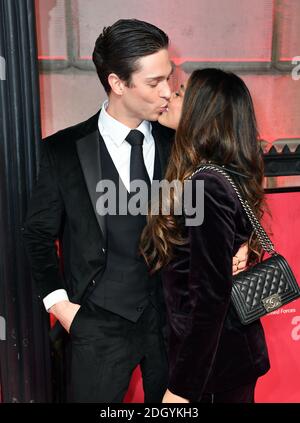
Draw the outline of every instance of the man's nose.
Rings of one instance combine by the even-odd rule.
[[[160,96],[166,99],[166,100],[170,100],[172,92],[171,91],[171,87],[170,89],[169,83],[168,81],[164,81],[166,82],[164,83],[160,93]]]

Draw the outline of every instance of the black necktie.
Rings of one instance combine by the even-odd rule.
[[[137,179],[142,180],[146,182],[149,188],[151,184],[147,171],[144,161],[143,154],[143,146],[144,134],[138,130],[134,129],[135,130],[131,130],[125,139],[131,145],[130,168],[130,182]]]

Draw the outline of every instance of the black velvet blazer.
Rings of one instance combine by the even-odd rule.
[[[246,326],[240,323],[230,302],[232,283],[232,258],[242,244],[248,239],[251,229],[240,203],[232,187],[223,176],[209,170],[193,176],[193,195],[195,195],[195,179],[204,180],[204,220],[202,225],[185,227],[188,244],[177,249],[175,257],[164,272],[163,279],[168,320],[169,343],[168,347],[170,366],[169,391],[193,401],[199,400],[203,392],[221,392],[255,381],[257,377],[267,372],[269,368],[268,354],[263,330],[260,320]]]

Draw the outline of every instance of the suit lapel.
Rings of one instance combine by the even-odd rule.
[[[78,155],[88,191],[92,206],[105,241],[106,241],[106,228],[105,215],[97,213],[96,206],[99,195],[96,191],[97,183],[102,180],[102,173],[100,149],[100,138],[101,136],[98,129],[97,124],[99,113],[96,114],[92,122],[94,130],[88,134],[77,140],[76,145]],[[152,126],[152,132],[157,150],[161,169],[162,178],[164,177],[166,169],[168,157],[168,151],[166,147],[169,143],[169,140],[165,139],[161,133],[157,124],[153,121]]]
[[[105,240],[106,240],[106,229],[105,216],[98,214],[96,209],[96,205],[99,195],[96,191],[96,187],[98,183],[102,178],[102,173],[100,155],[99,133],[98,129],[93,132],[89,134],[78,140],[76,144],[78,155],[85,180],[92,205],[94,211]]]

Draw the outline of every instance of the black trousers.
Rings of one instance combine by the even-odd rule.
[[[126,393],[134,369],[140,364],[143,382],[145,402],[160,402],[167,387],[168,367],[166,351],[162,333],[162,326],[159,313],[150,303],[138,321],[134,323],[118,315],[103,309],[88,301],[78,311],[71,325],[70,331],[71,343],[71,402],[78,402],[117,403],[122,401]]]
[[[254,403],[254,396],[256,381],[249,384],[243,385],[226,391],[213,393],[204,393],[201,398],[200,403]]]

